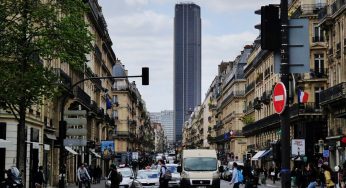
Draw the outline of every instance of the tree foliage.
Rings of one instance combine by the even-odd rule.
[[[0,108],[10,109],[12,113],[18,121],[17,136],[17,167],[24,172],[23,176],[25,179],[26,167],[25,163],[26,157],[25,128],[26,116],[26,109],[34,105],[38,105],[45,99],[52,98],[57,92],[58,84],[58,77],[53,73],[54,67],[59,67],[58,62],[68,63],[73,70],[81,70],[86,60],[86,54],[90,52],[91,48],[91,36],[85,21],[87,7],[82,0],[0,0]]]
[[[0,5],[0,86],[0,101],[2,107],[9,107],[14,111],[19,112],[18,107],[21,106],[27,108],[33,105],[38,104],[42,101],[43,97],[48,98],[55,95],[57,86],[57,77],[53,71],[54,66],[52,62],[55,60],[69,64],[72,69],[77,70],[81,70],[86,60],[86,54],[90,52],[92,39],[86,23],[84,19],[89,7],[81,0],[1,0]]]

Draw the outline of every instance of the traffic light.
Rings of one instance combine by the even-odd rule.
[[[260,29],[261,41],[261,48],[265,50],[279,50],[281,45],[281,24],[279,16],[279,6],[275,5],[268,5],[266,6],[262,6],[260,10],[255,11],[256,14],[260,14],[261,16],[261,23],[259,28],[258,24],[255,28]]]
[[[273,156],[273,160],[277,162],[281,162],[281,145],[280,141],[278,141],[273,143],[272,144],[272,150]]]
[[[143,67],[142,70],[142,85],[149,85],[149,68],[147,67]]]

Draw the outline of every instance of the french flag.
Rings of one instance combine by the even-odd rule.
[[[299,103],[307,103],[308,101],[309,94],[308,93],[303,91],[299,89],[298,92],[298,97]]]

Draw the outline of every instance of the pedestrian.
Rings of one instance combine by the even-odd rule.
[[[90,180],[91,179],[87,169],[85,168],[84,164],[81,164],[77,171],[77,175],[79,188],[82,188],[84,182],[89,188],[90,186],[89,182]]]
[[[308,188],[315,188],[317,184],[316,180],[317,178],[317,172],[311,163],[307,163],[309,164],[306,167],[306,171],[308,186]]]
[[[324,176],[326,184],[326,188],[332,188],[336,185],[335,184],[332,180],[332,172],[331,168],[327,165],[323,164],[325,165],[322,165],[322,168],[324,172]]]
[[[167,168],[163,159],[161,159],[158,162],[159,167],[160,165],[160,175],[159,180],[160,184],[160,188],[168,188],[168,184],[169,180],[166,179],[165,176],[167,169]]]
[[[254,177],[252,172],[252,168],[251,165],[250,160],[246,160],[245,165],[244,163],[244,168],[242,173],[245,179],[245,188],[250,188],[254,187]],[[256,186],[257,188],[257,185]]]
[[[102,170],[99,165],[98,167],[97,165],[96,170],[96,176],[97,174],[96,181],[98,183],[100,183],[100,180],[102,176]]]
[[[112,164],[111,167],[110,178],[111,184],[110,188],[119,188],[119,186],[122,181],[122,176],[121,174],[117,172],[117,169],[115,164]]]
[[[45,183],[45,180],[43,171],[43,167],[41,165],[36,173],[35,172],[34,178],[34,182],[35,188],[42,188],[44,183]]]
[[[238,171],[238,166],[236,162],[234,162],[233,165],[232,178],[230,182],[230,184],[234,184],[233,187],[234,188],[239,188],[239,186],[241,182],[239,182],[238,177],[238,173],[240,173],[240,171]]]

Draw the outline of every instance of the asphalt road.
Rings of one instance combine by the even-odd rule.
[[[270,181],[265,182],[268,184],[264,185],[258,185],[258,188],[277,188],[281,187],[280,181],[275,183],[274,185],[273,182],[269,180]],[[230,185],[228,181],[223,181],[222,179],[221,184],[221,188],[229,188],[234,186],[232,185]],[[245,187],[244,185],[240,185],[240,188],[244,188]]]
[[[258,188],[274,188],[278,187],[277,188],[281,187],[280,185],[280,181],[275,183],[276,184],[271,183],[273,182],[269,180],[266,185],[259,185]],[[225,181],[222,180],[221,183],[221,188],[230,188],[234,186],[232,185],[230,185],[229,182]],[[104,188],[105,186],[104,180],[103,182],[102,180],[100,184],[91,184],[91,188]],[[68,186],[68,188],[78,188],[78,187],[74,185],[76,184]],[[242,188],[244,188],[244,185],[239,186]]]

